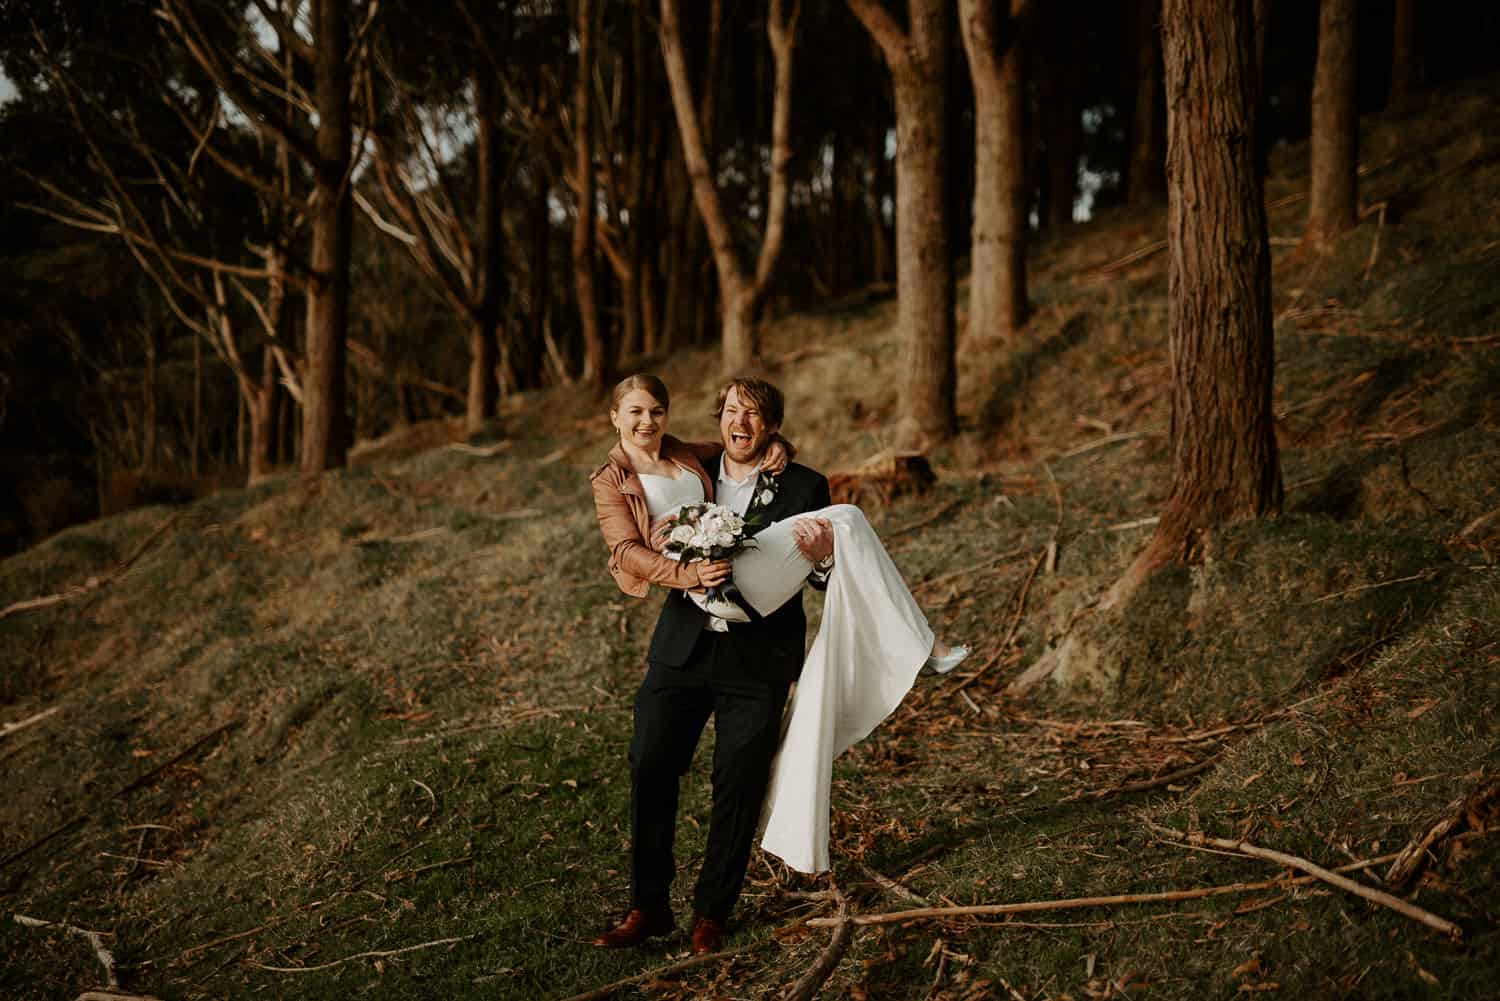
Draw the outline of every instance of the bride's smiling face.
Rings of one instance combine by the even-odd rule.
[[[610,412],[611,422],[618,432],[622,442],[647,451],[655,451],[659,446],[667,424],[667,408],[645,390],[636,389],[628,392]]]

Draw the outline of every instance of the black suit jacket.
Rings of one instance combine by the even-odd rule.
[[[758,622],[729,624],[735,654],[742,658],[743,673],[775,677],[789,683],[799,676],[805,654],[806,618],[800,594]],[[649,645],[648,660],[670,667],[681,667],[688,661],[709,617],[681,590],[670,590]],[[832,505],[828,481],[822,474],[793,462],[778,477],[780,485],[773,503],[767,508],[765,524]],[[720,468],[719,459],[704,464],[712,482],[717,482]]]

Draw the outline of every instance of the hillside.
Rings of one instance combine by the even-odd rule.
[[[1005,689],[1130,562],[1166,492],[1167,355],[1163,214],[1107,216],[1040,248],[1030,264],[1036,314],[1019,346],[961,345],[959,439],[934,454],[935,490],[868,509],[931,618],[978,649],[954,677],[922,682],[895,716],[836,768],[833,880],[804,881],[756,860],[731,943],[749,951],[615,994],[618,998],[767,997],[805,972],[830,936],[798,922],[832,907],[801,891],[839,886],[856,912],[1116,895],[1273,881],[1285,870],[1264,860],[1172,843],[1150,824],[1246,841],[1332,867],[1381,858],[1350,875],[1378,888],[1395,854],[1454,802],[1472,796],[1400,894],[1463,928],[1460,942],[1324,884],[1282,882],[1195,900],[861,927],[822,995],[863,998],[1333,997],[1500,997],[1500,804],[1490,795],[1500,769],[1500,226],[1500,145],[1492,131],[1500,79],[1490,77],[1364,122],[1362,200],[1377,208],[1325,258],[1295,248],[1305,207],[1306,147],[1276,150],[1269,177],[1285,515],[1217,535],[1203,565],[1161,573],[1134,598],[1093,674],[1012,697]],[[609,579],[585,480],[611,443],[602,405],[563,389],[510,400],[504,440],[467,445],[442,425],[362,447],[352,468],[311,481],[292,478],[78,526],[0,564],[0,607],[53,594],[66,599],[0,619],[0,756],[10,776],[0,822],[4,910],[56,925],[0,924],[0,994],[69,999],[106,981],[93,941],[57,925],[101,931],[124,989],[165,999],[251,996],[564,998],[681,958],[682,936],[640,953],[602,953],[586,943],[625,904],[630,706],[658,602],[624,598]],[[888,447],[896,352],[893,301],[872,296],[774,320],[765,345],[803,461],[828,470],[852,467]],[[673,432],[711,437],[712,354],[686,353],[651,365],[673,387]],[[685,783],[678,855],[695,873],[707,818],[707,753]]]

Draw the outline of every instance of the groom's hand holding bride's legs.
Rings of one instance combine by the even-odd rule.
[[[808,560],[815,564],[822,562],[834,553],[834,530],[831,522],[825,518],[802,517],[795,520],[792,526],[793,538],[799,549]]]

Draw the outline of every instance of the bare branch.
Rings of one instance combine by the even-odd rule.
[[[662,0],[660,38],[684,154],[695,199],[712,245],[722,283],[727,286],[722,291],[725,302],[731,301],[739,291],[732,286],[746,284],[744,271],[735,252],[733,239],[711,174],[702,129],[694,102],[681,45],[681,30],[677,0]]]
[[[190,177],[195,171],[198,160],[207,145],[217,125],[220,114],[221,105],[220,96],[215,92],[209,115],[201,134],[195,143],[195,148],[189,159],[187,172]],[[170,98],[164,94],[163,99],[169,106],[175,103]],[[192,123],[188,122],[190,128]]]
[[[259,78],[237,58],[228,56],[216,49],[198,24],[190,5],[183,0],[161,0],[158,16],[175,30],[195,61],[209,76],[222,93],[240,107],[262,132],[268,133],[278,142],[307,163],[317,163],[319,159],[314,144],[289,125],[281,123],[254,95],[238,82],[237,77],[254,79],[269,87],[269,82]]]
[[[290,196],[274,183],[257,175],[214,147],[207,139],[213,133],[211,127],[200,150],[231,176],[262,194],[280,202],[300,215],[306,211],[306,200]],[[196,134],[197,130],[187,110],[165,93],[162,100],[178,117],[188,129]]]
[[[376,174],[387,204],[407,224],[406,234],[416,238],[416,242],[408,244],[414,260],[422,271],[429,277],[461,315],[470,315],[473,309],[466,279],[453,274],[439,264],[440,250],[425,218],[420,212],[418,195],[403,183],[402,188],[406,193],[404,197],[391,182],[388,166],[377,145],[374,159]],[[360,201],[363,197],[356,193],[356,199]]]
[[[357,29],[351,42],[348,58],[351,67],[358,68],[364,63],[369,51],[367,40],[375,23],[379,7],[379,0],[369,0],[366,10],[366,16],[363,24]]]
[[[887,61],[893,70],[907,61],[907,51],[909,40],[906,33],[879,0],[847,0],[850,10],[871,35],[882,50]]]
[[[298,58],[310,64],[316,60],[314,46],[298,34],[292,21],[280,10],[273,9],[263,0],[251,0],[262,17],[275,31],[283,47]]]
[[[791,155],[790,125],[793,57],[796,41],[796,23],[800,14],[800,4],[795,2],[789,19],[784,13],[784,0],[771,0],[767,31],[774,62],[771,174],[769,183],[767,221],[755,272],[752,301],[757,302],[765,296],[783,243],[788,195],[787,176]]]
[[[414,247],[421,241],[418,236],[401,228],[383,217],[376,208],[363,193],[356,190],[353,194],[356,203],[370,221],[382,232],[408,247]]]
[[[1430,928],[1441,932],[1456,940],[1462,938],[1462,929],[1455,924],[1390,894],[1354,881],[1292,854],[1261,847],[1242,840],[1216,838],[1207,836],[1201,832],[1184,832],[1152,823],[1148,821],[1147,825],[1153,832],[1176,841],[1196,845],[1201,844],[1237,852],[1303,871],[1324,882],[1391,909]]]

